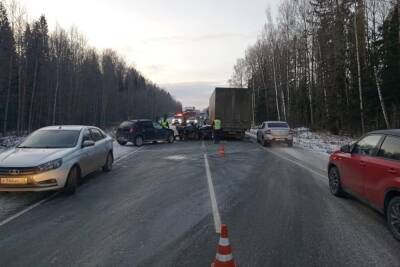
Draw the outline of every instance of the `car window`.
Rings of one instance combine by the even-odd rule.
[[[268,123],[268,127],[271,128],[289,128],[288,124],[286,123]]]
[[[155,123],[154,121],[153,126],[155,129],[162,129],[163,128],[159,123]]]
[[[57,130],[47,130],[44,129],[36,131],[26,138],[26,140],[17,147],[24,148],[70,148],[76,146],[77,143],[80,136],[81,130],[63,130],[65,129]]]
[[[91,135],[93,140],[96,142],[103,139],[104,138],[103,134],[97,129],[93,128],[91,130],[90,128]]]
[[[154,127],[152,122],[150,121],[143,121],[145,122],[141,122],[141,126],[145,128],[153,128]]]
[[[130,121],[126,121],[122,123],[121,122],[120,128],[125,128],[123,129],[127,128],[131,128],[133,124],[134,123]]]
[[[378,156],[381,157],[388,159],[396,160],[400,160],[400,138],[389,136],[387,136],[384,141],[378,153]]]
[[[382,136],[383,135],[368,135],[355,144],[354,148],[352,152],[354,154],[364,155],[368,156],[372,156],[376,154],[376,152],[377,146]]]
[[[89,130],[87,129],[85,129],[83,133],[83,135],[82,142],[90,140],[92,140],[92,138]]]

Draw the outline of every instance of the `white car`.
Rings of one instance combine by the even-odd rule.
[[[51,126],[37,130],[27,137],[21,144],[14,148],[6,151],[0,154],[0,191],[38,191],[63,190],[68,193],[74,193],[78,185],[81,178],[101,168],[106,172],[111,171],[113,162],[113,140],[98,128],[90,126]]]
[[[263,146],[267,146],[274,142],[288,143],[286,144],[290,147],[294,146],[293,145],[293,130],[291,130],[287,122],[279,121],[266,121],[260,125],[257,131],[257,141],[263,145]]]

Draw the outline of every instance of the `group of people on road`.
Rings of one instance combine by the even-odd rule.
[[[220,119],[216,118],[212,123],[213,135],[213,139],[215,144],[217,144],[220,142],[222,130],[222,122]],[[160,120],[160,124],[162,127],[167,129],[170,128],[169,123],[166,116],[165,116]]]

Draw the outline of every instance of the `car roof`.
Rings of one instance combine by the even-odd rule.
[[[48,126],[40,129],[51,130],[82,130],[83,128],[90,127],[98,128],[94,126],[75,125],[56,125],[54,126]]]
[[[266,121],[263,123],[286,123],[287,125],[287,122],[283,121]]]
[[[379,130],[371,132],[369,133],[372,134],[381,134],[390,135],[399,136],[400,138],[400,129],[389,129],[385,130]]]
[[[152,120],[148,119],[138,119],[134,120],[128,120],[123,122],[129,122],[133,123],[140,122],[152,122]]]

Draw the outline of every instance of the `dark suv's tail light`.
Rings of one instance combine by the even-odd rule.
[[[133,133],[134,132],[134,128],[130,128],[129,131],[129,133]]]

